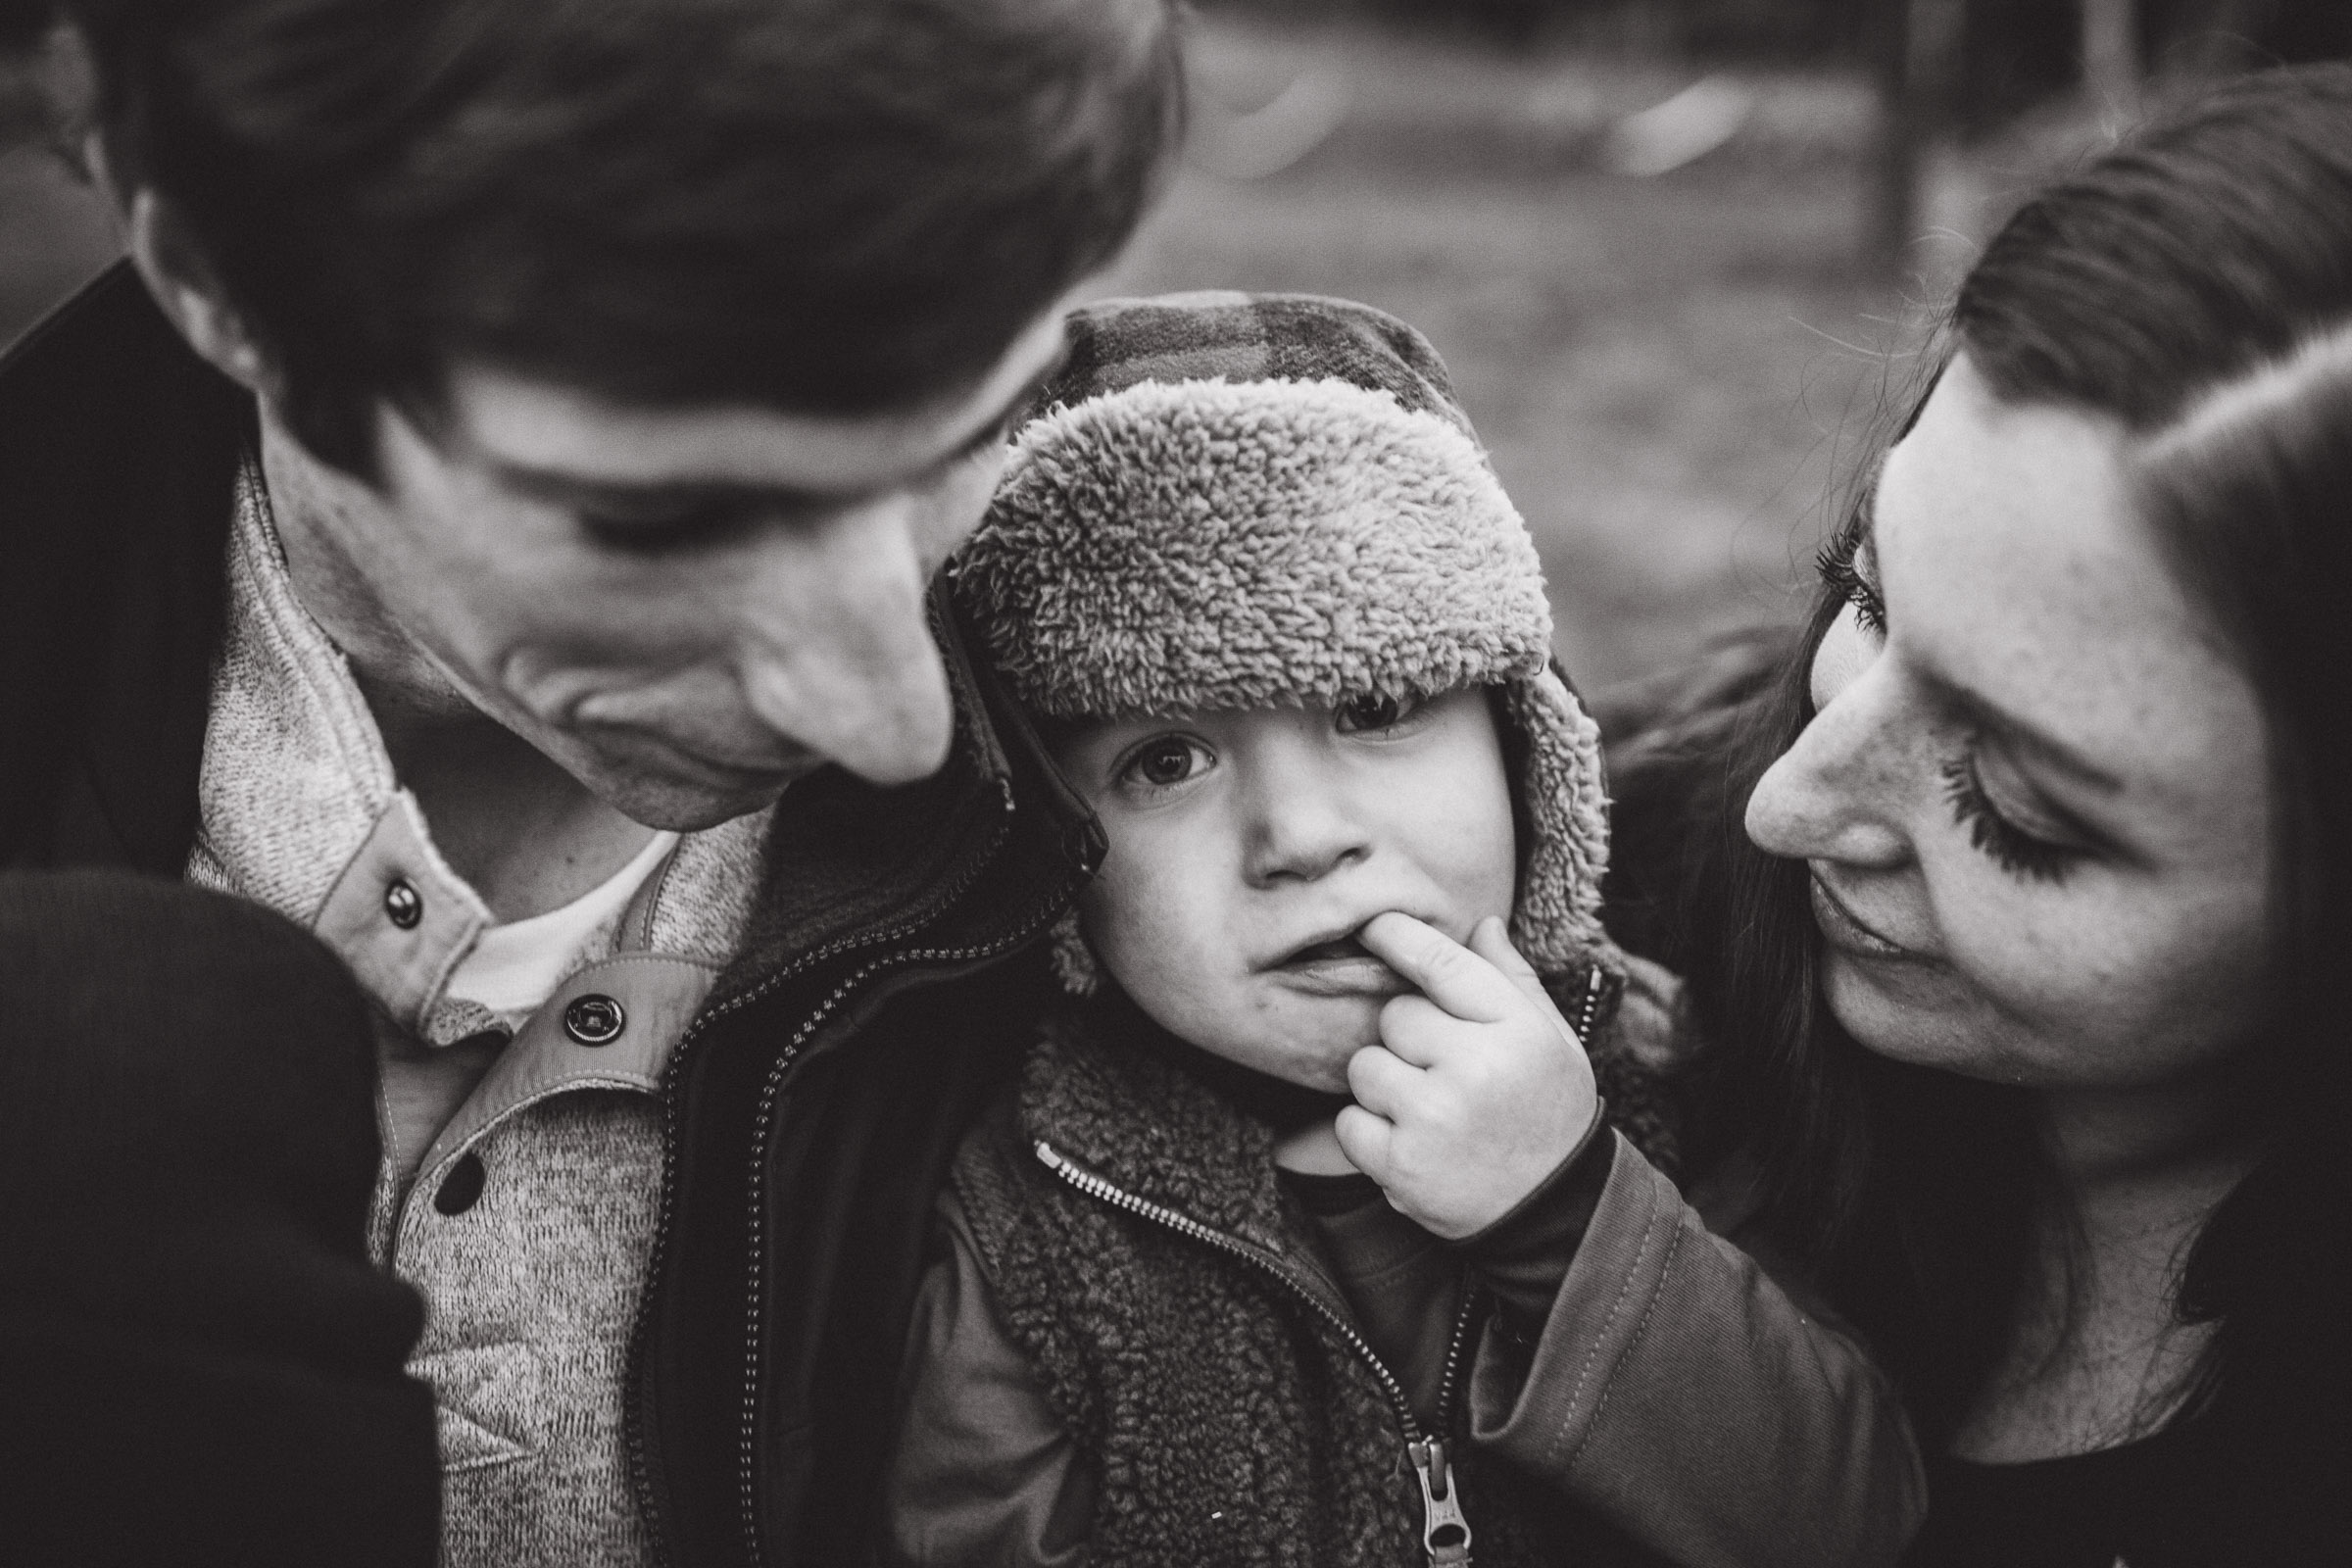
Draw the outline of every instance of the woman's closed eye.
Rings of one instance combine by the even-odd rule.
[[[1147,798],[1166,793],[1196,779],[1216,764],[1215,753],[1197,737],[1179,732],[1165,732],[1137,743],[1120,757],[1111,769],[1112,782],[1117,788]]]
[[[2031,882],[2060,883],[2091,850],[2088,841],[2048,812],[2030,807],[2013,788],[1987,788],[1984,753],[1980,742],[1974,741],[1959,755],[1947,761],[1942,767],[1943,790],[1957,824],[1968,832],[1972,845],[2010,874]]]

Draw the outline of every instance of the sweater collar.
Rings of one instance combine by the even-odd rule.
[[[397,1023],[436,1045],[508,1021],[444,994],[450,975],[494,920],[482,898],[441,856],[414,794],[403,787],[345,657],[303,607],[290,580],[260,468],[249,455],[239,466],[226,568],[229,624],[213,679],[199,795],[199,832],[188,863],[188,879],[253,899],[312,929],[334,948]],[[571,967],[600,960],[625,948],[688,958],[715,968],[733,956],[758,892],[768,810],[686,837],[637,901],[584,937]]]

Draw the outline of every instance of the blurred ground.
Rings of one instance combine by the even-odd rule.
[[[1362,31],[1286,29],[1216,20],[1195,52],[1202,103],[1194,156],[1109,286],[1121,293],[1223,286],[1340,293],[1383,306],[1421,326],[1445,354],[1506,484],[1537,531],[1560,618],[1559,649],[1582,683],[1601,685],[1672,663],[1717,629],[1793,613],[1832,487],[1879,402],[1905,301],[1856,275],[1868,94],[1850,77],[1789,74],[1741,77],[1725,103],[1697,102],[1700,144],[1738,121],[1722,146],[1654,178],[1607,172],[1631,161],[1611,128],[1691,85],[1697,73],[1555,55],[1509,59],[1474,47]],[[0,340],[106,259],[112,235],[88,195],[30,152],[0,156]]]

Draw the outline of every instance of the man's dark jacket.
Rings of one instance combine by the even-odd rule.
[[[886,792],[830,768],[793,786],[770,836],[770,875],[741,951],[663,1075],[665,1185],[652,1271],[631,1358],[628,1413],[632,1467],[661,1557],[675,1567],[862,1561],[872,1530],[906,1313],[918,1273],[930,1202],[963,1128],[1016,1062],[1049,983],[1033,943],[1100,856],[1100,832],[1044,762],[1023,722],[976,675],[941,621],[959,716],[952,760],[934,779]],[[253,400],[188,351],[126,268],[117,268],[22,340],[0,364],[0,867],[115,866],[179,879],[193,844],[211,668],[223,632],[226,550],[238,460],[257,438]]]

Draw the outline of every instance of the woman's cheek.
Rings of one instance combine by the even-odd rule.
[[[2105,955],[2092,951],[2112,944],[2112,928],[2070,883],[2026,880],[2001,867],[1975,847],[1968,834],[1937,802],[1934,816],[1914,832],[1932,925],[1941,958],[2000,1012],[2021,1016],[2065,1011],[2088,965],[2108,968]]]
[[[2158,1071],[2188,1070],[2210,1063],[2270,1024],[2267,901],[2260,889],[2207,886],[2201,899],[2176,886],[2110,912],[2103,949],[2086,956],[2106,967],[2086,978],[2084,1005],[2101,1009],[2116,1050],[2139,1054]]]
[[[2113,1085],[2161,1081],[2208,1054],[2204,1041],[2219,1030],[2203,1013],[2196,976],[2208,945],[2170,911],[2148,906],[2096,867],[2081,867],[2062,882],[2026,882],[1987,862],[1984,873],[1939,915],[1948,934],[1946,959],[1978,1002],[1982,1044],[2014,1063],[2026,1081],[2047,1084]]]

